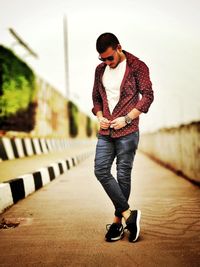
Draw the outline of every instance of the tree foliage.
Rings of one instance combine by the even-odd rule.
[[[30,116],[35,116],[35,110],[36,105],[34,102],[36,93],[35,76],[31,68],[24,62],[18,57],[9,49],[1,45],[0,46],[0,129],[4,129],[9,130],[9,124],[12,130],[23,131],[29,131],[34,128],[34,118]],[[29,121],[25,121],[18,125],[17,120],[22,121],[24,117],[28,117]],[[28,113],[26,115],[23,113]]]

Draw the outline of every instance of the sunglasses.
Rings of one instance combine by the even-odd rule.
[[[104,61],[102,62],[109,61],[113,61],[114,59],[114,57],[112,56],[108,56],[110,57],[104,58],[99,57],[99,60]]]
[[[113,55],[105,58],[99,57],[99,60],[104,61],[102,62],[109,61],[113,61],[114,60],[114,56],[113,56],[116,51],[114,51]]]

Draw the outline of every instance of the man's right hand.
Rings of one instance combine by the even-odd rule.
[[[108,129],[110,126],[110,121],[106,118],[102,117],[98,117],[99,124],[101,129]]]

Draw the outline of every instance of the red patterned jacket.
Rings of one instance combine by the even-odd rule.
[[[144,113],[147,113],[150,106],[153,101],[154,97],[152,88],[152,84],[149,77],[149,70],[146,64],[133,55],[125,51],[123,51],[126,56],[127,62],[125,74],[121,84],[120,91],[120,98],[111,115],[109,108],[105,89],[102,83],[102,78],[106,65],[105,63],[102,63],[97,66],[95,73],[95,77],[92,97],[93,97],[93,105],[92,111],[95,116],[98,111],[103,111],[103,116],[109,120],[113,120],[119,117],[124,116],[128,113],[134,108],[135,108]],[[99,130],[99,134],[104,135],[109,135],[114,138],[126,135],[139,130],[139,116],[131,122],[132,123],[120,129],[116,130],[112,128],[106,129],[107,130],[101,129]]]

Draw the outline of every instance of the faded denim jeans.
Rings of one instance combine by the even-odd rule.
[[[139,138],[139,131],[117,138],[112,138],[108,136],[99,135],[97,144],[96,148],[95,163],[95,175],[101,184],[113,203],[115,208],[115,216],[122,217],[122,212],[129,208],[128,200],[130,195],[131,185],[131,173],[135,154],[138,146]],[[117,176],[116,180],[111,173],[111,167],[116,156]]]

